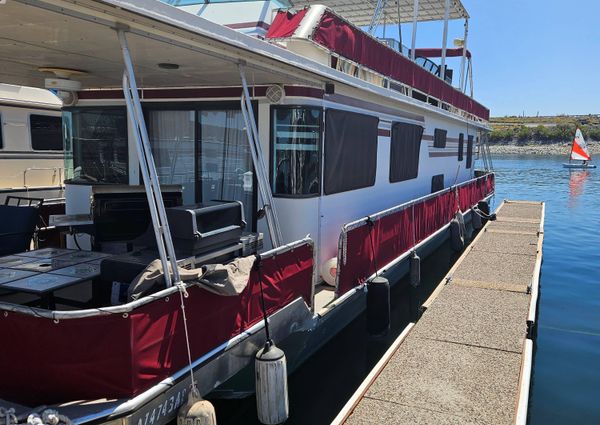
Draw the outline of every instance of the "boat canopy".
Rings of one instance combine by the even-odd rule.
[[[399,23],[412,22],[414,17],[413,11],[415,3],[418,5],[418,10],[417,21],[432,21],[443,20],[445,15],[445,0],[419,0],[416,3],[414,0],[398,0],[394,1],[384,1],[383,13],[385,17],[385,22],[389,24],[394,23]],[[377,1],[371,0],[296,0],[292,2],[296,8],[319,4],[326,6],[353,23],[359,26],[368,25],[372,22],[373,13],[377,5]],[[449,19],[468,19],[469,15],[460,0],[453,0],[450,2]]]
[[[308,63],[299,55],[157,1],[142,0],[132,1],[117,0],[95,1],[85,0],[75,3],[64,1],[30,1],[12,0],[0,5],[0,59],[3,65],[0,69],[0,81],[5,83],[45,88],[45,79],[56,76],[43,69],[57,69],[83,71],[72,76],[82,84],[83,89],[122,88],[123,62],[121,49],[115,28],[126,26],[127,36],[140,87],[186,87],[240,85],[240,76],[237,64],[241,62],[247,65],[249,82],[254,85],[267,84],[300,84],[321,87],[332,78],[324,78],[318,73],[332,73],[331,68],[317,63]]]

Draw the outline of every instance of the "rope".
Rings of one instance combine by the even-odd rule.
[[[3,425],[12,425],[17,424],[18,421],[15,413],[15,409],[13,408],[4,408],[0,407],[0,424]]]
[[[57,425],[61,424],[68,425],[72,425],[71,420],[67,416],[59,414],[59,412],[55,410],[51,409],[45,409],[41,414],[35,413],[30,414],[27,418],[27,425]]]
[[[180,307],[182,314],[186,344],[188,360],[191,382],[191,394],[198,396],[200,395],[194,377],[190,344],[189,334],[188,330],[184,299],[189,297],[185,284],[181,281],[175,283],[179,290],[181,304]]]
[[[369,238],[371,246],[373,258],[373,264],[375,268],[375,276],[378,277],[378,271],[379,269],[377,263],[377,258],[375,252],[373,237],[373,233],[372,231],[374,227],[374,222],[371,217],[367,217],[367,223],[369,226]]]
[[[256,259],[256,267],[258,272],[259,278],[259,282],[261,302],[261,306],[262,310],[265,329],[266,339],[265,348],[273,345],[270,335],[269,325],[268,320],[266,309],[265,299],[264,298],[263,283],[262,260],[257,254]]]

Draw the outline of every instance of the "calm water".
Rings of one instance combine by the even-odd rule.
[[[561,167],[564,157],[502,157],[493,161],[497,174],[497,203],[506,198],[513,199],[544,200],[546,204],[545,230],[537,345],[535,355],[530,410],[530,424],[600,424],[600,277],[598,272],[600,268],[600,169],[587,171],[569,171]]]
[[[583,172],[569,171],[561,167],[562,157],[525,157],[508,156],[495,158],[494,165],[497,173],[496,206],[504,199],[546,200],[546,215],[538,335],[534,363],[529,423],[534,425],[571,424],[600,424],[600,280],[597,271],[600,266],[600,169]],[[373,341],[365,334],[366,323],[363,314],[293,374],[289,378],[290,418],[287,424],[329,424],[390,344],[416,314],[416,308],[443,277],[457,257],[446,245],[422,265],[422,285],[416,290],[408,289],[406,284],[397,285],[392,292],[392,331],[386,340]],[[220,425],[257,424],[254,398],[237,401],[215,401]]]

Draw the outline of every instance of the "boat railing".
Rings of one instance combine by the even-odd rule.
[[[161,299],[167,298],[177,293],[180,289],[176,286],[172,286],[167,288],[133,301],[123,304],[118,305],[77,310],[67,310],[63,311],[55,310],[50,310],[24,305],[5,302],[0,302],[0,311],[18,313],[39,318],[51,319],[55,321],[62,320],[75,319],[116,314],[125,315],[143,306]],[[311,238],[307,237],[256,255],[262,261],[266,261],[275,257],[306,245],[314,252],[314,243]],[[193,282],[182,282],[186,289],[197,285]],[[312,283],[310,287],[315,287]]]
[[[389,267],[399,259],[404,257],[419,244],[447,226],[458,211],[466,212],[480,201],[486,199],[494,193],[494,173],[486,172],[483,175],[461,183],[345,224],[342,228],[338,243],[338,267],[336,277],[336,296],[339,297],[354,288],[362,285],[370,278]]]

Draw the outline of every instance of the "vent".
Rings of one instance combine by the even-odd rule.
[[[272,85],[267,88],[266,92],[266,96],[270,103],[275,104],[280,104],[283,100],[285,96],[285,92],[283,87],[279,85]]]

